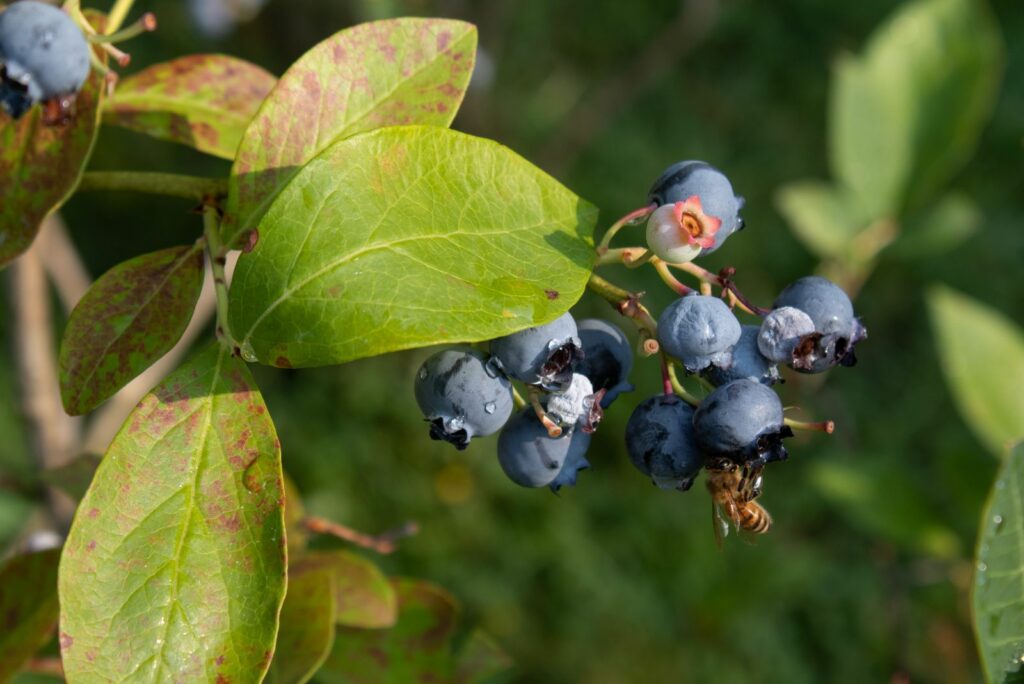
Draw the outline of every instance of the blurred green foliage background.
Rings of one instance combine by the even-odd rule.
[[[517,662],[508,682],[968,682],[982,680],[970,626],[969,588],[978,517],[998,461],[963,423],[943,376],[924,299],[929,284],[943,282],[1018,321],[1024,318],[1024,176],[1021,171],[1024,124],[1024,15],[1017,0],[992,2],[1005,50],[997,98],[971,158],[929,202],[956,190],[980,207],[981,227],[970,238],[917,258],[881,256],[863,275],[856,306],[871,336],[858,350],[860,365],[821,377],[789,376],[779,392],[808,419],[835,419],[835,435],[802,435],[792,440],[790,461],[769,469],[762,501],[775,517],[775,529],[752,545],[730,537],[720,552],[713,542],[709,500],[700,483],[686,494],[657,490],[628,463],[621,434],[631,409],[659,385],[656,360],[639,360],[633,373],[637,389],[607,412],[578,487],[560,493],[518,489],[498,469],[494,438],[477,440],[464,453],[429,439],[412,397],[412,375],[429,350],[395,354],[326,369],[293,371],[255,370],[281,437],[284,462],[311,512],[372,532],[416,519],[423,530],[380,563],[390,573],[436,580],[463,601],[467,626],[482,626]],[[785,284],[821,266],[788,227],[775,198],[790,181],[828,177],[829,93],[838,56],[862,51],[872,31],[902,5],[892,0],[837,3],[806,0],[651,0],[645,3],[524,0],[367,0],[356,2],[273,0],[257,15],[219,38],[200,34],[181,1],[138,2],[158,14],[160,31],[129,44],[135,69],[191,52],[226,52],[258,63],[277,74],[316,42],[355,22],[404,14],[458,17],[479,25],[482,62],[454,127],[507,144],[601,208],[601,227],[643,203],[649,184],[668,163],[687,158],[706,159],[726,172],[746,201],[746,229],[703,263],[711,269],[732,265],[747,296],[766,305]],[[201,221],[177,200],[125,195],[80,194],[62,212],[93,276],[135,254],[195,240]],[[7,486],[0,490],[0,540],[14,541],[31,510],[32,462],[19,417],[11,365],[0,363],[0,457]],[[101,135],[91,168],[163,170],[224,176],[229,163],[109,127]],[[674,296],[651,273],[612,268],[604,275],[637,291],[659,312]],[[578,315],[617,316],[606,304],[589,294],[573,310]]]

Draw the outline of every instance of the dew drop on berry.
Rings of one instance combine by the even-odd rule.
[[[419,379],[422,380],[428,379],[427,378],[429,374],[428,370],[424,367],[420,369],[419,374]]]
[[[484,411],[488,414],[493,414],[496,409],[496,404],[493,402],[487,402],[484,406]]]

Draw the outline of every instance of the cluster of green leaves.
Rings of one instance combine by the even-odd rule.
[[[966,196],[945,192],[945,185],[972,155],[999,88],[1004,50],[995,22],[984,4],[967,0],[919,0],[908,5],[874,35],[862,55],[840,58],[832,85],[829,141],[834,182],[804,181],[785,186],[778,194],[779,207],[805,246],[824,260],[828,269],[856,288],[882,260],[929,259],[949,253],[978,231],[983,212]],[[983,662],[991,681],[1009,681],[1024,671],[1024,623],[1019,618],[1024,599],[1024,547],[1020,473],[1022,452],[1012,446],[1024,439],[1024,396],[1019,387],[1024,374],[1024,331],[987,306],[940,284],[926,293],[941,364],[964,419],[993,454],[1005,459],[981,519],[974,585],[975,627]],[[885,506],[864,506],[887,518]],[[821,483],[827,491],[830,472],[825,468]]]
[[[68,678],[236,680],[306,681],[322,666],[341,681],[476,681],[505,666],[504,656],[485,635],[475,634],[455,652],[452,643],[458,609],[453,599],[437,587],[414,580],[387,580],[373,564],[347,553],[310,553],[288,540],[280,442],[246,360],[282,367],[323,366],[411,347],[487,339],[555,318],[580,298],[592,265],[593,207],[500,144],[447,130],[461,102],[475,62],[476,29],[463,21],[398,19],[358,25],[332,36],[307,52],[278,80],[254,65],[223,55],[195,55],[151,67],[123,81],[108,99],[95,74],[81,95],[75,124],[63,130],[39,126],[39,113],[2,123],[4,204],[0,217],[2,263],[28,248],[44,215],[60,207],[83,174],[101,120],[233,160],[226,198],[203,197],[224,219],[192,244],[137,256],[114,267],[96,281],[70,315],[60,347],[61,395],[70,415],[87,414],[160,358],[179,340],[192,315],[203,280],[203,253],[217,266],[227,254],[219,245],[245,247],[228,294],[221,302],[221,340],[199,352],[145,396],[115,436],[80,503],[59,563],[60,649]],[[0,644],[1,662],[18,665],[39,646],[41,628],[51,629],[55,601],[37,601],[39,613],[19,618],[32,604],[11,607],[19,628]],[[54,553],[38,557],[53,572]]]

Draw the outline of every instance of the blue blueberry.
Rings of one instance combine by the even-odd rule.
[[[77,93],[85,82],[90,70],[89,46],[81,30],[68,14],[53,6],[32,0],[24,0],[13,4],[0,13],[0,61],[2,68],[0,75],[0,106],[14,118],[18,118],[37,102]]]
[[[505,424],[512,412],[513,404],[511,382],[501,375],[484,354],[469,349],[448,349],[435,353],[423,363],[416,376],[414,388],[416,400],[430,427],[431,439],[448,441],[461,450],[465,448],[473,437],[494,434]]]
[[[548,485],[552,491],[556,493],[564,486],[575,486],[577,481],[578,473],[592,466],[585,456],[590,444],[591,434],[581,431],[577,431],[560,439],[569,439],[569,449],[562,467],[554,480]]]
[[[762,463],[784,459],[788,456],[781,439],[792,435],[791,429],[784,425],[783,407],[779,398],[771,388],[749,379],[739,379],[719,387],[704,399],[694,413],[693,422],[697,440],[703,450],[712,456],[726,458],[735,462],[758,461]]]
[[[660,206],[678,202],[684,202],[692,197],[698,197],[704,213],[720,221],[720,225],[714,235],[714,244],[703,248],[702,254],[708,254],[719,248],[730,235],[744,227],[744,220],[738,215],[744,204],[743,198],[736,196],[729,180],[722,172],[705,162],[689,160],[679,162],[667,168],[655,182],[649,191],[648,200]]]
[[[628,381],[633,362],[632,346],[620,328],[601,319],[582,319],[578,323],[578,332],[582,347],[582,358],[577,361],[576,372],[586,375],[590,380],[595,391],[606,390],[600,403],[606,409],[621,393],[631,391],[635,388]]]
[[[704,463],[704,457],[698,448],[693,425],[694,410],[676,395],[656,395],[639,404],[629,418],[625,431],[626,446],[632,462],[637,469],[651,478],[652,482],[660,488],[685,490],[689,489]]]
[[[803,338],[795,350],[792,366],[798,371],[813,373],[821,372],[836,365],[852,366],[856,364],[855,345],[867,337],[867,331],[856,317],[850,299],[839,286],[824,278],[817,276],[809,276],[797,280],[784,288],[773,304],[773,308],[792,307],[805,312],[814,324],[814,333]]]
[[[567,312],[558,318],[546,324],[525,329],[490,342],[490,352],[499,363],[503,371],[510,377],[532,385],[538,385],[547,390],[555,391],[567,388],[572,378],[574,364],[581,355],[581,344],[575,319]]]
[[[658,321],[658,342],[669,355],[679,359],[689,372],[697,373],[711,366],[727,369],[732,363],[732,349],[741,337],[741,326],[735,315],[723,301],[717,297],[691,294],[674,301],[664,310]]]
[[[704,372],[706,378],[717,387],[738,379],[749,379],[769,386],[781,381],[777,366],[766,358],[759,349],[758,344],[759,327],[755,325],[742,325],[740,340],[732,350],[732,364],[725,369],[710,365]]]
[[[589,465],[583,455],[589,445],[590,435],[580,430],[554,439],[550,437],[532,409],[527,407],[514,415],[502,429],[498,439],[498,460],[505,474],[516,484],[526,487],[542,487],[560,483],[554,489],[574,482],[577,471]]]

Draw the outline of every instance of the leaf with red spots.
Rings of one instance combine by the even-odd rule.
[[[62,399],[67,413],[74,415],[84,414],[111,396],[173,347],[181,337],[191,317],[201,290],[203,278],[203,259],[201,247],[195,245],[171,248],[133,258],[114,267],[93,284],[73,310],[64,332],[60,352],[60,378]]]
[[[381,127],[401,124],[450,125],[460,105],[474,65],[477,36],[475,27],[468,23],[444,19],[399,18],[362,24],[337,33],[311,49],[289,68],[276,85],[245,132],[232,170],[227,215],[223,228],[226,242],[234,245],[239,236],[255,228],[277,194],[306,162],[337,140]]]
[[[269,666],[278,630],[277,618],[285,592],[285,548],[280,447],[266,407],[245,364],[216,343],[195,356],[145,396],[116,435],[79,507],[61,558],[59,580],[63,664],[69,681],[258,681]]]
[[[67,200],[77,185],[92,151],[99,126],[100,110],[104,94],[104,78],[93,69],[75,100],[74,115],[67,125],[44,125],[42,107],[37,105],[15,122],[0,108],[0,269],[23,252],[32,244],[43,219]],[[87,14],[95,26],[102,26],[102,21],[95,12]],[[98,48],[93,49],[105,63],[105,52]]]
[[[393,580],[399,603],[399,618],[395,626],[387,630],[371,630],[343,627],[337,628],[335,645],[321,669],[332,681],[363,684],[451,682],[456,668],[450,644],[460,610],[454,599],[443,589],[427,582],[403,578]]]
[[[582,296],[594,262],[592,234],[597,212],[593,206],[507,148],[492,141],[433,126],[395,126],[338,141],[305,166],[280,193],[262,222],[261,235],[253,251],[240,257],[230,292],[230,327],[246,354],[268,365],[302,367],[335,364],[391,351],[446,343],[488,340],[552,320],[565,312]]]
[[[216,54],[196,54],[152,66],[119,82],[116,91],[104,108],[103,123],[125,127],[157,138],[190,146],[200,151],[226,159],[233,159],[244,132],[264,99],[276,83],[275,77],[260,67],[235,57]]]
[[[335,635],[335,583],[333,569],[299,562],[290,563],[287,595],[281,611],[279,632],[275,654],[265,681],[269,684],[300,684],[307,681],[318,669],[331,650]]]
[[[302,556],[299,562],[304,568],[327,568],[333,573],[336,590],[336,622],[341,625],[365,628],[382,628],[394,625],[397,618],[397,600],[395,591],[388,579],[375,564],[362,557],[347,551],[312,552]]]
[[[59,549],[51,550],[9,558],[0,570],[0,676],[0,682],[8,682],[33,655],[43,647],[52,636],[58,620],[57,573]]]

